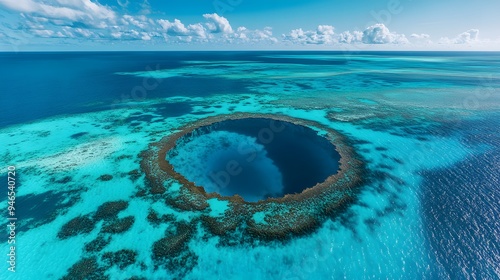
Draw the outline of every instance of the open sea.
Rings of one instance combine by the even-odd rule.
[[[293,52],[263,51],[259,52],[72,52],[0,53],[0,185],[3,189],[0,199],[4,231],[0,237],[0,279],[389,279],[500,279],[500,52]],[[167,202],[176,198],[181,187],[176,181],[165,182],[165,195],[139,195],[148,185],[141,165],[141,152],[148,149],[149,144],[179,131],[181,127],[208,117],[238,113],[252,113],[282,115],[316,122],[345,136],[364,164],[363,181],[354,200],[345,209],[321,221],[320,226],[307,234],[282,241],[226,242],[197,224],[183,237],[179,224],[194,224],[202,214],[220,218],[228,210],[225,204],[215,200],[203,211],[184,210]],[[15,167],[15,206],[9,210],[8,194],[8,166]],[[167,240],[175,251],[162,261],[154,258],[159,240]],[[322,164],[311,165],[292,181],[307,180],[332,159],[325,158]],[[199,172],[188,164],[200,157],[195,152],[179,160],[188,172]],[[263,151],[261,169],[280,171]],[[11,249],[15,247],[15,272],[8,271]],[[8,244],[12,230],[8,225],[15,216],[15,244]],[[286,145],[278,151],[286,153]],[[273,180],[264,183],[276,186]]]

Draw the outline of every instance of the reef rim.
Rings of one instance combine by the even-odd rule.
[[[214,235],[228,235],[230,231],[239,232],[246,231],[253,236],[268,240],[283,239],[292,235],[307,233],[317,228],[325,218],[338,212],[354,199],[357,187],[362,183],[363,164],[346,137],[340,133],[326,126],[314,121],[296,118],[284,115],[266,114],[236,113],[228,115],[220,115],[206,118],[187,124],[171,135],[163,137],[160,141],[150,144],[149,149],[141,154],[142,158],[141,166],[146,175],[146,179],[152,195],[161,195],[166,196],[166,203],[181,210],[196,211],[201,211],[201,220]],[[330,176],[324,181],[295,194],[287,194],[282,197],[274,198],[269,198],[255,202],[245,201],[240,195],[228,196],[223,196],[217,193],[207,193],[203,187],[197,186],[175,170],[173,166],[168,162],[166,155],[176,144],[180,138],[201,127],[209,126],[218,122],[229,120],[247,119],[248,118],[261,118],[287,122],[297,125],[321,130],[326,132],[326,136],[318,136],[327,138],[340,155],[339,168],[338,172]],[[210,208],[207,200],[214,198],[229,202],[229,207],[221,217],[213,217],[208,214]],[[167,182],[177,182],[181,184],[178,193],[174,195],[168,192],[165,186]],[[263,221],[257,221],[253,218],[255,214],[260,212],[264,216]]]

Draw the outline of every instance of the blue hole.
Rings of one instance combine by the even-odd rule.
[[[166,159],[171,163],[175,170],[188,180],[205,189],[209,193],[216,192],[223,196],[231,196],[237,194],[243,197],[246,201],[253,202],[272,197],[281,197],[287,194],[299,193],[306,189],[324,181],[330,176],[338,172],[340,156],[331,143],[311,128],[287,122],[263,118],[244,118],[246,119],[228,120],[198,128],[192,132],[185,135],[177,141],[176,146],[168,152]]]

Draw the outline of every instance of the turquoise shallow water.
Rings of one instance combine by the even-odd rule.
[[[8,272],[6,262],[0,272],[0,279],[60,279],[78,267],[87,267],[86,277],[120,279],[135,276],[151,279],[339,279],[457,279],[471,278],[494,279],[500,277],[500,225],[498,221],[500,194],[500,120],[500,53],[291,53],[285,52],[207,53],[0,53],[2,83],[1,104],[10,104],[0,114],[0,135],[2,166],[0,180],[7,182],[6,166],[15,165],[17,172],[16,273]],[[239,112],[277,114],[314,121],[345,135],[366,164],[365,180],[354,202],[340,213],[327,219],[312,233],[283,242],[228,243],[208,233],[204,227],[194,225],[182,247],[183,260],[158,262],[152,257],[156,241],[169,236],[181,236],[181,224],[189,224],[203,214],[221,218],[228,209],[227,202],[212,199],[204,211],[188,211],[164,202],[168,198],[174,199],[182,187],[175,181],[165,181],[166,193],[161,196],[137,195],[147,184],[140,165],[140,153],[148,148],[148,144],[178,131],[183,126],[206,117]],[[101,215],[105,202],[125,201],[125,206],[111,216]],[[71,220],[78,230],[65,237],[63,229]],[[265,223],[266,212],[253,215],[255,223]],[[263,152],[261,164],[275,168]],[[7,209],[7,195],[0,197],[1,209]],[[8,251],[6,238],[1,248],[6,260]],[[153,211],[159,218],[150,218]]]

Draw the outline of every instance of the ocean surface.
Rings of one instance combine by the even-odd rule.
[[[16,273],[9,271],[8,229],[2,234],[0,279],[71,279],[76,276],[95,279],[203,279],[500,279],[500,53],[476,52],[92,52],[0,53],[0,156],[1,162],[0,183],[6,189],[0,197],[4,225],[8,225],[7,166],[16,167]],[[354,202],[341,212],[324,221],[314,232],[282,242],[224,243],[198,226],[182,249],[187,258],[163,263],[152,259],[154,243],[176,230],[178,222],[193,222],[201,213],[171,207],[162,196],[139,196],[138,191],[148,186],[140,166],[140,155],[150,144],[188,124],[209,117],[242,112],[283,115],[317,122],[346,136],[365,164],[364,181]],[[227,210],[221,201],[210,201],[212,215],[219,217]],[[102,214],[107,202],[121,201],[113,217]],[[166,181],[167,195],[175,196],[180,184]],[[148,214],[154,212],[166,219],[155,225]],[[264,157],[262,164],[271,166],[277,168]]]

